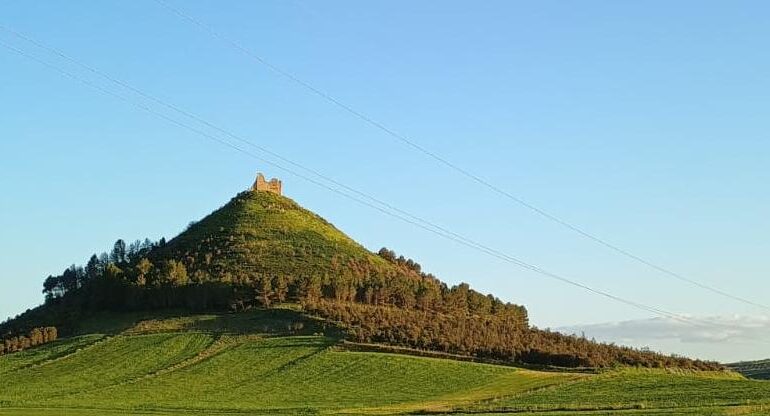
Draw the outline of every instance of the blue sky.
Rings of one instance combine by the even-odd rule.
[[[686,276],[760,302],[770,290],[768,184],[770,180],[767,99],[770,94],[767,6],[764,2],[528,2],[329,2],[291,1],[229,2],[168,0],[297,77],[515,195],[620,246]],[[541,327],[597,328],[585,325],[612,322],[646,322],[654,316],[525,271],[366,208],[98,92],[0,46],[0,320],[40,303],[42,279],[109,247],[115,239],[171,237],[251,184],[257,169],[283,179],[286,194],[326,218],[371,249],[386,246],[411,257],[449,283],[467,281],[475,287],[528,307],[532,322]],[[727,300],[670,278],[611,252],[483,188],[274,73],[151,1],[7,2],[0,9],[0,24],[18,31],[298,162],[415,214],[536,265],[621,296],[683,314],[764,322],[767,311]],[[628,342],[676,352],[729,360],[767,357],[765,345],[749,341],[734,345],[718,337],[665,341],[653,336]],[[121,94],[126,91],[1,30],[1,41]]]

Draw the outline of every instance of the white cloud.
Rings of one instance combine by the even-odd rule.
[[[557,328],[562,333],[582,335],[604,342],[611,342],[638,347],[648,347],[654,350],[727,361],[732,360],[770,357],[770,316],[760,316],[731,315],[733,316],[689,317],[687,322],[670,318],[656,318],[582,325]]]

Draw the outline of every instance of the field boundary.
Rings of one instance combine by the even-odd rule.
[[[472,356],[435,351],[383,344],[367,343],[360,343],[344,340],[335,347],[340,351],[361,352],[389,353],[428,358],[448,359],[457,361],[496,365],[514,368],[550,372],[588,374],[597,374],[603,371],[592,367],[583,367],[571,368],[541,365],[534,365],[519,363],[514,363],[503,361]]]

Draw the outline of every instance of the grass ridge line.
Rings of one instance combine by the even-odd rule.
[[[112,339],[114,336],[105,335],[101,338],[97,339],[93,342],[82,347],[55,357],[27,365],[22,366],[11,371],[11,373],[21,370],[38,368],[58,362],[87,351]],[[64,340],[70,340],[75,337],[61,339]]]
[[[245,340],[237,340],[234,338],[251,338],[254,336],[232,337],[224,335],[212,340],[209,345],[194,356],[181,361],[165,368],[160,369],[150,373],[145,374],[135,378],[125,380],[111,385],[99,387],[100,390],[113,388],[136,383],[140,381],[156,377],[176,371],[197,364],[213,357],[229,349],[242,344]],[[85,394],[96,389],[83,391]]]

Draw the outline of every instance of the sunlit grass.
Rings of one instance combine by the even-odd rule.
[[[713,372],[709,373],[684,371],[650,370],[625,369],[606,373],[581,382],[565,385],[557,389],[551,389],[509,398],[481,408],[510,411],[537,410],[578,410],[682,408],[770,404],[770,383],[748,380],[735,373]]]
[[[479,415],[513,411],[517,414],[562,415],[770,415],[770,382],[750,381],[734,373],[627,369],[595,374],[534,371],[510,367],[386,353],[342,351],[336,347],[339,337],[319,335],[312,322],[295,311],[287,309],[236,314],[171,315],[143,316],[139,322],[130,322],[131,317],[111,317],[107,327],[119,322],[124,332],[107,336],[91,335],[67,339],[19,353],[0,357],[0,416],[72,416],[152,414],[156,415],[317,414],[387,414],[469,412]],[[305,322],[304,330],[294,334],[291,323]]]

